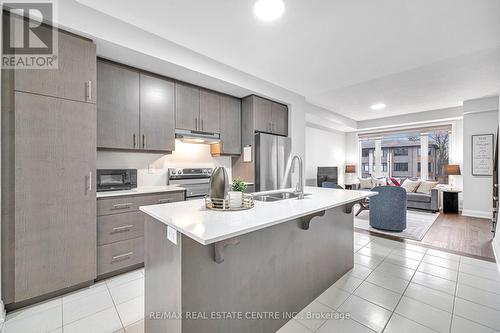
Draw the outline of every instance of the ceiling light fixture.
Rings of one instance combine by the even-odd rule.
[[[268,22],[273,21],[281,17],[285,9],[284,1],[280,0],[258,0],[254,6],[254,13],[258,19]]]
[[[386,104],[382,103],[376,103],[378,104],[374,104],[369,107],[373,110],[382,110],[386,108]]]

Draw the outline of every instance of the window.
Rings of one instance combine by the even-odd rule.
[[[394,156],[408,156],[408,148],[395,148],[394,151]]]
[[[433,172],[429,174],[429,179],[433,179],[441,183],[448,183],[448,178],[443,172],[443,167],[449,163],[449,140],[450,138],[448,129],[442,129],[429,132],[429,162],[431,165],[429,172],[432,170]]]
[[[447,177],[441,173],[444,165],[448,164],[448,143],[450,135],[451,126],[439,126],[441,127],[411,129],[407,132],[399,131],[384,133],[373,133],[371,137],[365,134],[360,139],[361,148],[360,155],[360,163],[367,163],[362,172],[364,176],[372,175],[376,177],[410,177],[408,178],[420,177],[422,172],[419,162],[426,159],[429,164],[427,168],[428,172],[423,171],[427,174],[428,179],[434,179],[442,183],[447,183]],[[424,151],[422,147],[421,133],[426,133],[428,145]],[[375,147],[380,145],[381,149],[381,156],[375,156],[374,151]],[[381,165],[380,171],[371,168],[375,165]]]
[[[408,170],[408,163],[394,163],[394,171],[401,172],[407,172]]]
[[[367,163],[363,163],[363,171],[365,172],[369,172],[369,167]]]

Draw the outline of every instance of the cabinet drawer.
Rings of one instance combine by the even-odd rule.
[[[138,211],[141,202],[140,197],[134,196],[127,196],[125,197],[114,198],[98,199],[97,202],[97,214],[98,216],[129,212]]]
[[[156,194],[145,195],[140,197],[140,206],[151,205],[161,204],[166,203],[176,202],[180,201],[184,201],[185,194],[184,190],[179,192],[170,192],[166,193]]]
[[[134,239],[126,240],[106,245],[98,246],[97,251],[97,275],[101,275],[134,265],[142,263],[144,260],[144,237],[139,237]]]
[[[100,216],[97,219],[97,245],[103,245],[139,237],[143,236],[144,232],[144,213],[138,211],[119,214]]]

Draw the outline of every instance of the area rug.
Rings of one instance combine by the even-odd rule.
[[[369,224],[369,211],[366,210],[361,212],[358,216],[354,218],[354,227],[376,233],[394,236],[395,237],[403,238],[420,241],[425,235],[436,220],[440,213],[425,212],[409,210],[407,212],[407,228],[401,232],[395,232],[379,230],[371,227]],[[355,212],[357,212],[356,208]]]

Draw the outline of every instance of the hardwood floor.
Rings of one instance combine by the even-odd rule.
[[[462,255],[491,261],[495,261],[492,243],[493,234],[491,231],[491,221],[487,219],[474,218],[463,216],[459,214],[445,214],[441,212],[437,219],[421,241],[417,241],[401,238],[396,236],[380,234],[357,228],[354,231],[389,239],[422,246],[446,251]]]
[[[494,259],[494,255],[491,241],[493,237],[491,230],[491,220],[467,217],[457,214],[447,214],[441,213],[436,221],[429,230],[420,243],[426,244],[431,246],[469,254],[482,257],[490,258]]]

